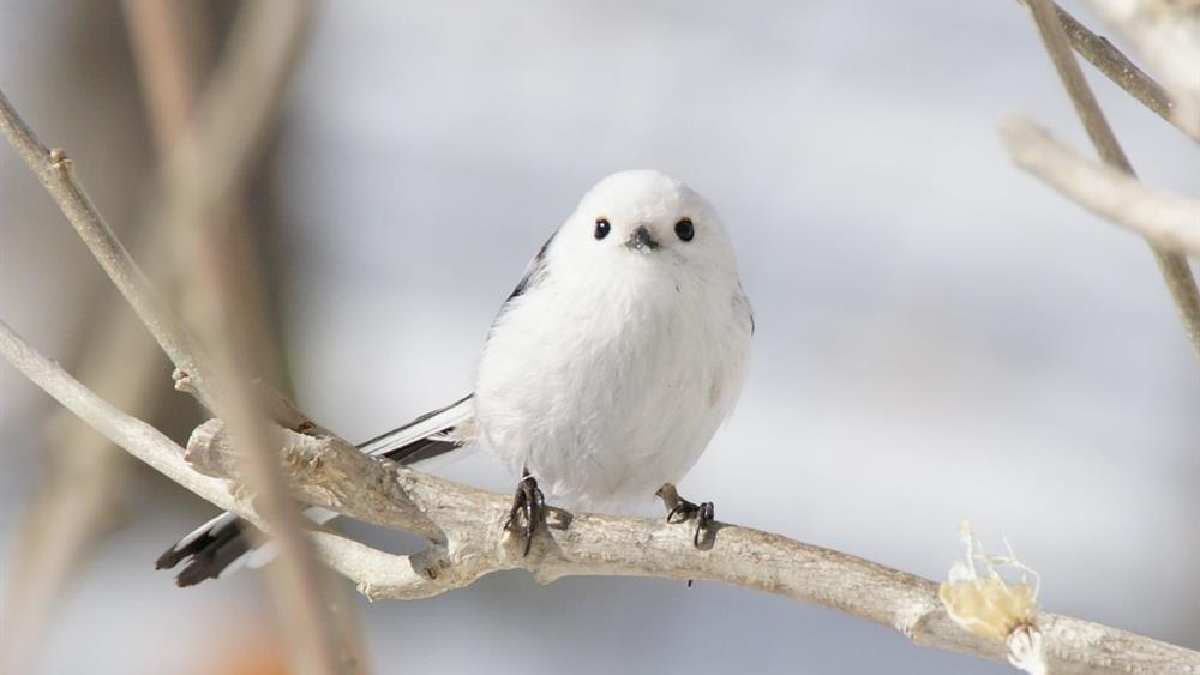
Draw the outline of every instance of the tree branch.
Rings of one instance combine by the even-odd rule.
[[[155,290],[91,202],[86,193],[71,174],[70,161],[62,150],[50,150],[40,142],[9,102],[4,93],[0,90],[0,129],[47,190],[94,256],[152,334],[163,350],[180,371],[187,374],[196,396],[205,407],[213,409],[208,374],[196,360],[196,350],[174,314]]]
[[[329,675],[340,672],[335,624],[328,607],[332,585],[313,554],[301,514],[290,496],[275,446],[276,439],[257,391],[245,376],[263,361],[251,356],[267,352],[263,331],[248,330],[263,323],[258,279],[249,276],[242,256],[232,265],[230,251],[243,250],[244,230],[229,230],[230,203],[240,186],[278,100],[307,31],[309,4],[292,0],[263,0],[242,6],[229,38],[227,49],[204,99],[206,106],[169,156],[166,193],[173,198],[162,216],[176,234],[175,258],[193,298],[185,318],[212,358],[211,380],[207,382],[214,413],[229,424],[261,517],[282,555],[267,578],[287,645],[287,655],[296,672]]]
[[[1086,59],[1111,81],[1163,119],[1178,126],[1172,115],[1174,104],[1166,90],[1129,59],[1106,38],[1094,33],[1060,6],[1055,5],[1056,14],[1074,50]],[[1019,0],[1028,7],[1030,0]],[[1179,127],[1188,134],[1186,129]]]
[[[1200,201],[1149,188],[1125,173],[1087,159],[1056,140],[1030,120],[1023,118],[1010,118],[1001,123],[1001,135],[1014,162],[1024,170],[1036,176],[1062,194],[1095,214],[1133,231],[1163,248],[1200,255]]]
[[[642,519],[552,511],[548,535],[539,537],[529,557],[522,556],[522,545],[502,528],[510,499],[387,463],[374,461],[335,437],[310,438],[276,427],[275,434],[284,434],[283,452],[290,480],[309,503],[340,509],[366,521],[429,535],[432,541],[426,550],[410,556],[391,555],[327,532],[313,532],[313,540],[321,557],[371,598],[421,598],[467,586],[488,573],[508,569],[528,569],[543,584],[570,575],[630,575],[720,582],[818,604],[893,628],[920,645],[1002,661],[1005,645],[970,634],[950,619],[938,599],[935,582],[850,555],[748,528],[719,523],[707,549],[694,548],[689,526]],[[187,463],[180,448],[152,427],[111,407],[31,348],[0,321],[0,352],[21,372],[118,445],[204,499],[263,525],[248,498],[229,488],[225,480],[201,474]],[[1200,653],[1117,629],[1064,616],[1043,613],[1037,618],[1052,672],[1187,673],[1200,667]],[[217,423],[202,426],[210,440],[192,442],[191,457],[207,469],[238,466],[223,456],[230,451]]]
[[[1046,49],[1089,137],[1102,159],[1107,163],[1132,176],[1134,171],[1098,104],[1073,54],[1065,31],[1051,0],[1029,0],[1035,22]],[[1151,248],[1195,352],[1200,357],[1200,293],[1186,258],[1181,254],[1161,247],[1151,242]]]
[[[1108,24],[1123,35],[1148,65],[1158,73],[1174,102],[1171,113],[1171,122],[1194,139],[1200,142],[1200,7],[1189,0],[1088,0],[1088,4],[1105,19]]]

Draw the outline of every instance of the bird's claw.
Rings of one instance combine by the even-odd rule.
[[[690,519],[695,518],[696,522],[693,538],[693,543],[696,548],[700,548],[704,538],[704,534],[715,520],[715,510],[714,503],[710,501],[697,504],[679,496],[675,486],[669,483],[663,486],[656,494],[663,500],[668,509],[666,520],[671,524],[683,523]]]
[[[534,536],[538,529],[545,527],[546,523],[546,515],[545,498],[534,477],[526,471],[519,482],[514,497],[513,503],[508,517],[504,525],[504,529],[511,532],[518,532],[524,541],[523,556],[529,556]],[[518,525],[518,520],[523,520],[523,524]]]

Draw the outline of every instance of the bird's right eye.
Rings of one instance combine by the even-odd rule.
[[[602,240],[608,235],[611,230],[611,226],[608,220],[604,218],[599,218],[595,220],[594,238],[597,240]]]

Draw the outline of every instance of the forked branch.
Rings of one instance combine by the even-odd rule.
[[[466,586],[490,572],[526,568],[543,584],[570,575],[628,575],[720,582],[818,604],[893,628],[920,645],[998,660],[1005,658],[1005,645],[973,635],[952,621],[939,601],[935,582],[850,555],[749,528],[719,523],[709,549],[693,547],[690,527],[659,521],[553,511],[548,535],[540,537],[529,558],[501,526],[510,503],[507,498],[365,457],[337,437],[309,437],[274,427],[295,492],[307,502],[339,510],[380,525],[424,534],[431,540],[428,549],[410,556],[391,555],[327,532],[313,532],[316,548],[327,564],[356,583],[360,591],[372,598],[421,598]],[[184,459],[183,450],[154,428],[115,409],[29,347],[0,322],[0,352],[24,374],[116,444],[207,501],[262,525],[252,503],[226,480],[201,474]],[[1200,653],[1113,628],[1044,612],[1037,618],[1051,672],[1191,673],[1200,668]],[[210,471],[232,471],[237,463],[220,459],[227,450],[218,422],[208,424],[192,455]]]

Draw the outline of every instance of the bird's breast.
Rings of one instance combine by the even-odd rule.
[[[576,503],[591,504],[655,489],[663,482],[680,478],[703,450],[740,391],[748,333],[736,326],[730,300],[713,299],[711,289],[659,284],[646,288],[583,289],[546,284],[522,296],[502,313],[492,330],[481,361],[476,391],[476,412],[482,442],[516,471],[527,465],[553,494]]]

